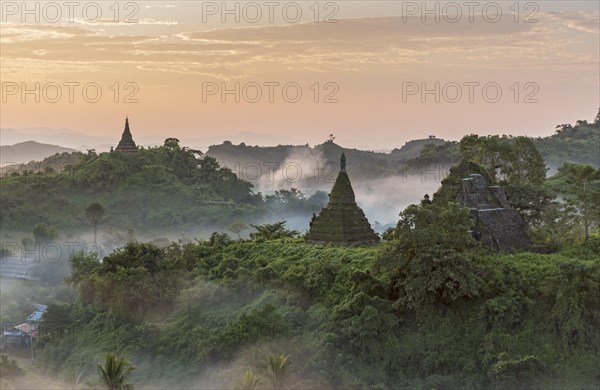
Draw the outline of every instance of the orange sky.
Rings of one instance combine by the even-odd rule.
[[[120,2],[117,15],[113,2],[80,2],[71,10],[59,1],[57,9],[43,7],[45,3],[28,3],[28,14],[18,2],[2,2],[1,38],[2,128],[54,127],[119,138],[126,113],[132,119],[134,136],[175,136],[182,139],[237,134],[246,131],[288,136],[310,144],[324,141],[331,132],[341,145],[391,149],[410,139],[432,134],[454,140],[466,133],[548,135],[556,124],[594,118],[599,105],[599,2],[585,1],[520,2],[517,22],[513,2],[479,2],[470,21],[466,2],[428,2],[430,14],[419,8],[422,3],[363,1],[321,2],[270,2],[229,2],[227,14],[219,2]],[[221,89],[235,90],[239,86],[239,104],[234,93],[221,97]],[[36,92],[22,95],[24,89],[37,90],[40,96],[36,103]],[[497,5],[501,5],[499,19],[493,22]],[[423,87],[434,92],[421,96]],[[103,96],[95,97],[98,86]]]

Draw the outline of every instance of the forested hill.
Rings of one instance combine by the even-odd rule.
[[[51,156],[39,164],[37,172],[32,165],[23,166],[22,170],[8,172],[0,181],[0,222],[4,232],[30,232],[38,224],[54,227],[62,233],[69,233],[91,231],[92,226],[100,225],[101,235],[134,231],[149,234],[157,233],[163,235],[169,233],[201,235],[216,230],[225,231],[230,224],[237,223],[235,230],[253,223],[282,219],[299,221],[295,228],[301,229],[308,225],[311,213],[320,211],[327,201],[326,193],[316,192],[308,196],[297,190],[280,190],[264,195],[255,191],[253,184],[239,178],[229,169],[220,165],[214,158],[180,145],[177,139],[168,138],[161,147],[141,148],[134,154],[115,152],[97,154],[92,149],[86,153],[66,154]],[[93,224],[85,210],[92,204],[100,204],[102,211],[100,220]]]
[[[536,146],[543,157],[547,165],[553,170],[560,166],[565,162],[588,164],[595,166],[596,168],[600,167],[600,111],[594,122],[590,123],[584,120],[577,121],[575,125],[563,124],[558,126],[555,134],[549,137],[539,138],[535,139]]]
[[[0,222],[4,231],[29,230],[38,223],[46,223],[60,228],[77,229],[90,226],[84,212],[91,203],[100,203],[105,211],[104,226],[136,229],[151,226],[157,230],[175,226],[199,226],[230,221],[240,214],[252,212],[253,205],[256,200],[251,184],[237,178],[230,170],[223,168],[212,158],[190,149],[180,147],[176,139],[167,139],[164,146],[140,150],[135,155],[117,152],[97,154],[93,151],[81,155],[79,162],[72,165],[36,173],[26,171],[9,175],[0,181],[0,194],[1,204]]]
[[[243,143],[235,145],[228,141],[220,145],[214,145],[209,148],[207,155],[214,157],[221,163],[239,173],[244,173],[249,167],[260,166],[264,175],[268,174],[268,169],[289,166],[297,166],[301,167],[306,184],[299,187],[306,187],[319,171],[322,177],[326,177],[337,174],[339,161],[341,153],[345,153],[354,178],[368,178],[373,173],[379,176],[384,175],[392,175],[397,173],[397,165],[402,159],[398,157],[391,157],[389,154],[345,148],[330,140],[314,147],[307,145],[282,145],[273,147],[248,146]]]
[[[303,230],[313,212],[319,212],[326,202],[326,195],[337,175],[340,155],[345,152],[356,191],[361,190],[360,183],[373,183],[373,179],[388,178],[392,180],[373,184],[372,194],[366,190],[363,200],[369,197],[377,203],[393,185],[403,184],[398,175],[416,175],[415,171],[428,164],[453,165],[458,161],[463,147],[478,155],[479,163],[494,160],[501,149],[507,149],[505,164],[519,166],[517,145],[524,145],[523,140],[535,145],[553,175],[563,162],[580,162],[599,167],[600,117],[593,122],[579,121],[574,125],[560,125],[555,135],[530,140],[524,137],[486,136],[486,156],[467,146],[476,136],[466,136],[459,142],[448,142],[435,138],[411,141],[388,154],[344,148],[336,144],[333,139],[315,147],[297,146],[260,147],[225,143],[210,148],[206,155],[180,145],[177,139],[169,138],[162,147],[142,148],[135,155],[95,152],[54,155],[39,164],[24,165],[15,171],[6,170],[4,178],[0,182],[0,222],[4,231],[30,231],[37,224],[44,223],[62,229],[91,228],[84,211],[91,203],[101,203],[106,211],[102,224],[105,228],[144,229],[150,226],[158,230],[176,227],[211,231],[224,229],[231,223],[241,221],[257,223],[296,219],[298,223],[293,228]],[[271,182],[271,188],[263,188],[264,179],[274,175],[269,171],[280,169],[291,163],[287,174],[297,181]],[[270,213],[278,219],[266,221],[260,219]]]
[[[308,145],[283,145],[272,147],[249,146],[243,143],[235,145],[228,141],[218,145],[214,145],[209,148],[207,155],[215,157],[218,161],[233,169],[239,171],[250,165],[263,165],[266,169],[270,165],[298,164],[307,170],[312,171],[317,167],[326,175],[328,170],[322,167],[328,164],[336,164],[341,153],[345,153],[348,159],[348,166],[355,179],[394,176],[404,169],[410,169],[410,165],[414,163],[426,164],[430,163],[451,164],[459,160],[458,142],[446,141],[434,137],[410,141],[400,148],[393,149],[390,153],[376,152],[345,148],[335,143],[331,139],[322,144],[312,147]],[[558,125],[555,134],[545,137],[532,138],[551,173],[565,162],[589,164],[600,168],[600,158],[597,151],[600,146],[600,115],[591,123],[581,119],[573,125],[566,124]],[[500,138],[512,138],[509,136],[501,136]]]

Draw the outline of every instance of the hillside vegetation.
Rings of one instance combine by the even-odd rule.
[[[403,255],[404,240],[363,249],[313,246],[294,239],[240,242],[216,240],[159,249],[149,244],[133,243],[102,261],[81,255],[72,260],[74,268],[69,280],[79,291],[79,300],[51,305],[43,320],[52,331],[39,347],[40,357],[56,371],[64,374],[83,366],[91,382],[95,379],[90,366],[110,350],[126,357],[139,367],[132,375],[132,381],[140,386],[209,387],[232,387],[242,380],[244,371],[251,370],[268,383],[264,362],[269,354],[289,354],[290,367],[287,385],[299,388],[357,388],[379,386],[390,388],[572,388],[591,388],[598,385],[599,339],[598,335],[600,270],[598,245],[579,249],[580,260],[568,252],[550,255],[532,254],[499,255],[436,246],[432,249],[418,243],[415,261]],[[470,246],[466,230],[456,238]]]
[[[244,173],[244,168],[250,164],[268,164],[277,164],[282,165],[294,162],[300,164],[305,171],[313,171],[318,168],[322,177],[332,173],[331,167],[325,164],[336,164],[342,151],[348,158],[348,165],[352,170],[355,178],[360,180],[378,177],[387,177],[401,174],[405,171],[434,164],[445,166],[456,164],[459,159],[459,142],[442,140],[437,137],[408,141],[403,147],[394,149],[389,153],[373,152],[344,148],[334,143],[332,139],[314,147],[294,145],[284,145],[273,147],[246,146],[246,144],[234,145],[230,142],[211,146],[207,153],[238,173]],[[600,157],[597,152],[600,147],[600,114],[591,124],[582,119],[573,125],[567,124],[558,125],[555,134],[547,137],[531,138],[542,157],[551,174],[555,173],[559,166],[564,162],[589,164],[597,168],[600,167]],[[309,185],[314,175],[311,174],[304,185]],[[498,137],[504,139],[520,138],[503,135]]]
[[[51,371],[64,376],[77,371],[86,386],[98,386],[99,380],[92,367],[111,351],[137,366],[129,378],[138,386],[209,388],[252,388],[563,389],[591,389],[600,385],[600,334],[596,328],[600,318],[600,201],[600,171],[588,165],[566,164],[547,182],[542,160],[531,139],[467,136],[460,142],[461,164],[455,167],[434,197],[408,207],[401,213],[397,226],[386,231],[383,244],[365,247],[311,246],[282,223],[255,226],[249,238],[231,239],[227,234],[214,232],[209,239],[160,247],[149,243],[131,242],[101,260],[93,254],[79,253],[69,259],[72,267],[66,281],[76,294],[56,293],[45,301],[51,304],[40,325],[48,330],[38,345],[38,355]],[[454,202],[465,172],[480,172],[493,184],[506,185],[512,203],[525,218],[535,241],[552,253],[496,253],[473,239],[470,212]]]
[[[23,244],[48,245],[68,227],[105,224],[163,229],[169,226],[221,221],[237,238],[215,231],[207,239],[143,242],[130,235],[128,241],[103,257],[90,250],[72,253],[50,261],[43,257],[33,270],[37,279],[2,285],[1,322],[22,322],[29,303],[49,304],[40,326],[33,357],[42,371],[67,380],[74,388],[116,387],[107,373],[117,366],[126,374],[118,385],[161,388],[318,389],[594,389],[600,384],[600,170],[592,165],[565,162],[547,179],[544,159],[531,138],[467,135],[453,145],[456,163],[435,194],[403,209],[395,226],[386,230],[380,243],[366,248],[308,245],[300,232],[289,229],[284,221],[266,224],[259,221],[265,213],[317,212],[326,200],[324,192],[308,197],[296,189],[280,190],[264,197],[213,158],[180,146],[176,139],[167,139],[162,147],[141,150],[136,154],[87,152],[72,168],[60,173],[8,177],[2,180],[2,226],[16,229],[36,223]],[[490,185],[504,186],[509,204],[521,214],[533,243],[532,252],[498,253],[473,238],[474,220],[458,202],[464,176],[480,173]],[[3,387],[14,386],[21,372],[12,360],[2,359],[0,364],[10,369],[16,380],[3,378]],[[324,154],[341,152],[332,140],[321,147]],[[29,347],[14,353],[30,357]],[[449,144],[423,148],[432,151]]]
[[[259,193],[254,193],[252,184],[237,177],[230,169],[220,166],[216,160],[197,151],[180,146],[176,139],[167,139],[164,146],[146,149],[142,148],[135,155],[116,152],[97,154],[93,151],[80,155],[76,163],[62,166],[61,170],[49,169],[37,173],[26,171],[3,178],[0,182],[0,194],[1,206],[0,221],[3,231],[30,231],[37,224],[52,225],[62,231],[71,232],[91,226],[84,210],[92,203],[102,204],[105,214],[101,224],[104,229],[129,229],[160,232],[190,229],[195,231],[225,229],[230,224],[239,220],[254,221],[279,210],[285,205],[289,212],[317,213],[326,201],[320,193],[310,199],[298,191],[283,191],[264,197]],[[66,157],[59,155],[54,158],[64,162]]]

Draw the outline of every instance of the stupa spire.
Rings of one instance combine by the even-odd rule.
[[[126,116],[125,127],[120,141],[116,149],[118,151],[133,153],[137,152],[137,146],[134,141],[131,133],[129,123],[128,116]]]
[[[129,125],[128,116],[126,116],[125,126],[124,130],[124,134],[132,135],[131,134]]]

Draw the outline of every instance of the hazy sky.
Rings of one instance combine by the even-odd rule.
[[[556,124],[594,118],[600,104],[599,86],[599,6],[597,1],[481,2],[426,2],[377,1],[217,2],[174,1],[162,2],[45,2],[29,3],[2,1],[1,38],[2,128],[52,127],[73,129],[89,134],[113,135],[118,141],[126,114],[130,116],[134,138],[154,135],[199,138],[249,131],[289,136],[311,144],[324,141],[331,132],[341,145],[391,149],[410,139],[432,135],[455,140],[465,133],[549,135]]]

